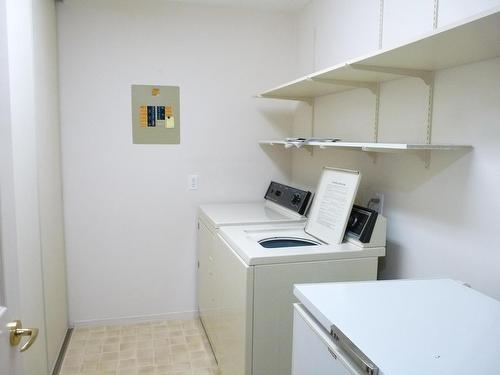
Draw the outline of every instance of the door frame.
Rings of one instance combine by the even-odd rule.
[[[5,111],[1,116],[9,116],[1,119],[0,132],[0,173],[1,181],[0,208],[2,256],[5,301],[10,311],[10,318],[22,320],[24,327],[37,327],[40,331],[37,341],[27,352],[13,356],[18,358],[21,374],[48,375],[47,351],[45,325],[45,315],[39,209],[35,93],[33,23],[33,0],[0,0],[6,32],[2,50],[6,62],[2,67],[2,78],[8,82],[3,88],[1,105]]]

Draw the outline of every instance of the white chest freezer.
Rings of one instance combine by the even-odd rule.
[[[293,375],[345,375],[349,374],[390,375],[471,375],[500,374],[498,359],[500,355],[500,302],[453,280],[395,280],[388,281],[312,284],[295,285],[294,293],[301,304],[294,307],[293,356]]]

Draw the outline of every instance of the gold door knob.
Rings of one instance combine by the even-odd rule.
[[[7,324],[7,328],[9,329],[10,335],[10,342],[11,346],[17,346],[20,342],[23,335],[29,337],[28,341],[21,347],[20,352],[23,352],[29,349],[36,340],[39,332],[38,328],[31,328],[23,329],[22,324],[20,320],[16,320]]]

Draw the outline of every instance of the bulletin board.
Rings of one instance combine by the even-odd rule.
[[[176,86],[133,85],[131,86],[132,108],[132,118],[133,144],[180,144],[180,89]]]

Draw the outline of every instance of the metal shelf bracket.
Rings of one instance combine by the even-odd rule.
[[[378,84],[375,82],[356,81],[350,80],[346,80],[332,79],[324,78],[308,77],[309,81],[322,83],[329,84],[344,86],[352,88],[364,88],[369,89],[372,93],[376,95]]]
[[[360,148],[362,149],[361,150],[372,159],[373,163],[376,164],[378,157],[379,151],[377,152],[376,150],[369,147],[364,146]]]
[[[308,105],[313,105],[314,103],[314,98],[301,97],[287,96],[281,96],[277,97],[273,96],[257,95],[256,98],[269,99],[277,99],[290,100],[304,102],[310,104]]]
[[[312,146],[303,146],[304,149],[308,152],[309,152],[310,156],[313,157],[314,155],[314,147]]]
[[[378,159],[378,154],[374,152],[366,151],[365,150],[365,154],[369,156],[372,160],[373,164],[376,164]]]
[[[431,150],[422,150],[424,151],[419,151],[416,153],[418,157],[422,160],[426,169],[429,169],[431,164]]]
[[[362,70],[366,71],[383,73],[403,76],[414,77],[422,79],[427,85],[431,85],[434,80],[434,71],[412,69],[392,67],[378,66],[359,64],[349,64],[350,67],[357,70]]]
[[[299,147],[297,147],[291,143],[285,143],[284,146],[285,149],[298,149],[307,151],[312,157],[314,154],[314,150],[313,146],[307,145],[302,145]]]

